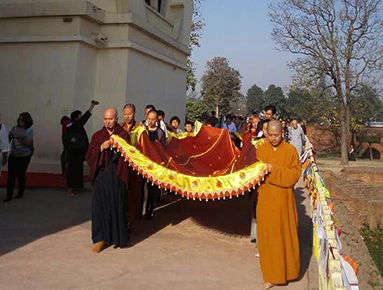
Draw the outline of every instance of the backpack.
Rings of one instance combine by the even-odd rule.
[[[87,150],[88,144],[88,140],[86,135],[85,135],[81,132],[75,132],[74,128],[72,126],[67,128],[66,138],[67,148],[68,150],[79,151],[83,151]]]

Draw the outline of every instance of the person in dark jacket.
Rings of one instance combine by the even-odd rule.
[[[78,110],[72,112],[71,117],[72,123],[68,125],[66,135],[65,149],[67,153],[67,162],[68,166],[67,171],[67,188],[69,196],[77,196],[76,190],[83,188],[83,163],[85,160],[85,156],[88,149],[89,143],[88,139],[87,134],[84,127],[87,122],[91,116],[91,112],[98,103],[97,101],[92,101],[90,106],[88,110],[83,114]]]
[[[258,123],[257,132],[257,134],[263,131],[263,124],[264,120],[270,120],[270,121],[275,119],[276,109],[277,108],[273,105],[269,105],[265,107],[263,120],[260,120],[262,121]]]
[[[165,133],[158,125],[158,114],[156,110],[150,110],[147,115],[147,129],[150,141],[153,143],[157,141],[161,143],[164,146],[166,146],[166,138]],[[148,183],[148,194],[146,204],[146,212],[145,219],[152,219],[154,209],[156,205],[156,202],[160,200],[160,189],[156,185],[152,185]]]
[[[63,150],[60,156],[60,160],[62,173],[62,180],[65,180],[66,176],[66,159],[67,159],[66,155],[67,153],[65,147],[66,149],[65,138],[66,134],[68,125],[71,124],[71,119],[67,116],[63,116],[61,119],[60,123],[62,128],[62,140]]]

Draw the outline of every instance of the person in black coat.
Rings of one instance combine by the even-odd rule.
[[[158,122],[158,115],[157,111],[153,109],[153,110],[149,111],[147,115],[147,129],[150,141],[153,143],[157,141],[159,142],[164,146],[166,146],[166,139],[165,132],[161,128],[157,126]],[[148,194],[146,204],[146,212],[145,219],[152,219],[154,209],[156,205],[156,202],[160,200],[160,189],[156,185],[152,185],[148,182]]]
[[[67,175],[67,188],[69,196],[77,196],[76,190],[83,188],[83,163],[85,160],[85,156],[88,149],[89,143],[88,137],[84,127],[87,122],[91,116],[91,112],[98,103],[97,101],[92,101],[90,107],[83,115],[81,111],[77,110],[71,113],[71,117],[72,123],[68,125],[65,138],[65,149],[67,153],[67,162],[68,166]]]

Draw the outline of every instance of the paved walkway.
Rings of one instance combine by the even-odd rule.
[[[56,289],[112,290],[117,289],[149,290],[196,289],[236,289],[240,290],[257,289],[262,280],[258,259],[255,257],[256,247],[249,242],[250,216],[250,199],[246,196],[225,201],[205,202],[180,200],[176,197],[170,196],[166,199],[167,204],[156,211],[153,221],[139,221],[133,229],[131,247],[124,249],[109,248],[99,254],[91,254],[92,245],[90,240],[91,192],[90,188],[78,198],[67,197],[64,190],[48,189],[31,189],[26,192],[24,200],[14,200],[8,204],[0,203],[0,289]],[[302,258],[302,274],[298,281],[290,284],[286,287],[277,287],[274,289],[309,289],[308,269],[311,257],[310,232],[310,219],[305,212],[308,202],[301,183],[297,185],[297,203],[300,215],[300,234]],[[0,187],[0,196],[5,196],[5,189]]]

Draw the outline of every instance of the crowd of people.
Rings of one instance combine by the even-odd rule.
[[[118,111],[114,108],[109,108],[104,111],[103,118],[104,126],[93,135],[90,143],[84,127],[98,102],[92,101],[89,108],[84,114],[76,109],[69,117],[65,116],[61,119],[63,152],[60,156],[62,172],[65,177],[69,196],[76,196],[83,186],[83,161],[88,163],[93,187],[92,208],[92,238],[94,245],[92,251],[97,254],[108,246],[123,247],[128,245],[132,222],[140,218],[151,219],[156,206],[164,191],[154,184],[147,183],[143,177],[133,173],[133,170],[124,165],[124,159],[117,150],[110,150],[111,136],[116,135],[130,142],[130,134],[141,126],[147,133],[149,142],[158,143],[165,147],[169,133],[182,134],[180,117],[172,116],[167,123],[165,112],[149,105],[144,108],[145,119],[138,123],[135,118],[137,108],[132,104],[126,104],[123,109],[123,122],[118,123]],[[262,113],[253,112],[246,118],[228,115],[218,119],[214,111],[204,123],[205,125],[228,130],[235,145],[240,149],[253,139],[263,139],[264,143],[257,151],[257,159],[266,163],[269,174],[264,183],[258,188],[254,205],[258,228],[256,238],[259,248],[259,255],[265,282],[261,285],[261,289],[269,289],[278,284],[283,284],[296,278],[299,273],[299,248],[297,228],[297,216],[293,189],[301,174],[301,166],[298,158],[302,153],[305,142],[306,127],[303,121],[300,125],[297,120],[276,119],[276,107],[269,104]],[[22,198],[25,190],[25,174],[34,151],[33,138],[33,121],[29,113],[21,113],[16,124],[9,132],[4,125],[0,125],[0,160],[2,167],[8,162],[7,196],[3,202],[12,201],[16,178],[19,184],[17,198]],[[186,134],[193,134],[193,122],[187,120],[184,127]]]
[[[265,163],[269,173],[264,183],[257,188],[256,201],[257,239],[262,272],[264,281],[259,289],[269,289],[279,284],[284,284],[298,277],[300,269],[300,262],[297,213],[294,195],[294,187],[301,175],[301,164],[298,156],[302,153],[305,140],[302,126],[298,126],[297,120],[292,120],[290,126],[286,126],[286,120],[275,120],[276,109],[272,105],[265,108],[264,114],[258,114],[252,113],[245,122],[240,123],[236,117],[226,116],[219,121],[213,114],[206,122],[207,126],[216,126],[228,130],[234,141],[240,146],[246,146],[247,141],[259,138],[264,139],[263,145],[256,150],[257,159]],[[134,104],[128,104],[123,108],[124,122],[118,124],[117,120],[118,114],[116,109],[112,108],[106,109],[104,113],[104,127],[93,135],[86,157],[90,169],[94,191],[92,209],[92,237],[94,245],[92,251],[98,253],[110,245],[117,247],[123,247],[128,244],[131,224],[138,216],[143,216],[148,219],[152,218],[156,203],[159,199],[161,189],[154,184],[147,183],[144,178],[133,174],[133,170],[123,166],[123,159],[117,150],[109,150],[111,144],[109,139],[113,134],[129,141],[129,134],[139,126],[145,126],[150,141],[160,146],[166,146],[166,137],[170,131],[177,133],[179,129],[179,117],[172,117],[170,124],[166,124],[165,113],[161,111],[157,111],[153,105],[148,105],[144,111],[146,118],[140,123],[136,122],[135,117],[136,110]],[[192,122],[186,122],[185,127],[187,134],[192,134]]]
[[[272,120],[277,120],[281,123],[283,131],[283,139],[287,142],[292,144],[296,148],[299,155],[301,155],[305,143],[307,132],[306,123],[303,119],[299,123],[297,119],[285,119],[281,117],[277,118],[276,115],[276,107],[273,105],[269,105],[261,112],[251,112],[245,120],[243,116],[227,115],[223,115],[219,120],[216,116],[216,112],[212,110],[211,114],[204,123],[205,125],[228,130],[234,142],[238,148],[241,148],[246,141],[253,138],[267,138],[267,124]]]
[[[84,127],[91,115],[92,111],[97,104],[94,100],[87,111],[83,114],[78,110],[74,111],[70,117],[65,116],[61,119],[63,151],[61,155],[61,166],[63,175],[67,182],[68,195],[72,196],[76,196],[78,191],[83,188],[83,161],[85,161],[85,155],[89,144],[87,135]],[[270,105],[265,108],[264,112],[259,113],[255,112],[250,113],[246,119],[241,116],[223,115],[219,120],[216,116],[216,112],[212,111],[210,116],[205,120],[200,120],[205,125],[228,130],[236,146],[240,149],[246,141],[255,138],[266,138],[267,134],[267,125],[269,121],[276,119],[276,106]],[[179,116],[172,116],[169,122],[166,121],[166,116],[164,110],[156,110],[154,105],[147,105],[144,109],[145,119],[140,122],[135,121],[135,108],[133,104],[127,104],[123,109],[123,114],[124,122],[120,123],[128,133],[135,129],[138,125],[142,124],[147,128],[151,141],[158,139],[164,146],[168,137],[168,132],[172,132],[179,135],[185,132],[192,135],[194,126],[194,122],[187,120],[184,125],[184,132],[180,128],[181,122]],[[305,143],[306,127],[304,121],[293,120],[278,118],[281,123],[284,132],[283,137],[286,142],[290,143],[296,148],[299,155],[301,154]]]

